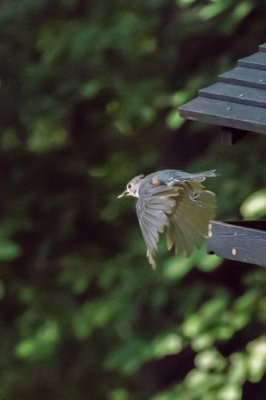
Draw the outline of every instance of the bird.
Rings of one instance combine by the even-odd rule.
[[[126,189],[118,197],[132,196],[137,198],[136,208],[137,216],[142,234],[146,245],[147,250],[146,254],[149,262],[154,269],[156,267],[155,256],[159,239],[159,234],[165,233],[167,249],[171,250],[174,246],[176,255],[183,254],[189,257],[196,246],[199,249],[207,235],[209,221],[215,217],[216,209],[216,196],[213,192],[206,190],[202,183],[208,178],[217,176],[216,170],[211,170],[198,173],[189,173],[179,170],[167,169],[154,172],[146,176],[142,174],[135,177],[128,182]]]

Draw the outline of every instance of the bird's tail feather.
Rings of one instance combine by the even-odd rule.
[[[188,174],[189,176],[188,180],[196,182],[201,182],[205,180],[206,178],[213,177],[217,177],[216,170],[208,170],[210,171],[206,171],[198,173]]]

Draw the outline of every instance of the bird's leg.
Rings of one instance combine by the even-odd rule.
[[[189,195],[190,200],[198,206],[202,207],[200,206],[202,206],[202,202],[200,200],[200,193],[198,193],[194,191],[194,192]]]
[[[190,199],[193,201],[197,201],[196,202],[199,200],[200,194],[195,191],[190,195]]]
[[[202,205],[201,201],[200,200],[200,193],[193,189],[192,185],[188,184],[190,183],[188,181],[187,184],[191,190],[191,192],[189,196],[189,199],[193,202],[200,206]]]

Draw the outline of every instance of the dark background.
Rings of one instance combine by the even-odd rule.
[[[93,1],[79,0],[3,0],[0,4],[0,186],[0,400],[52,399],[135,400],[263,400],[266,392],[265,370],[266,366],[266,271],[261,267],[219,260],[216,256],[207,256],[205,247],[187,259],[167,252],[162,239],[155,272],[149,267],[145,255],[145,246],[138,226],[133,199],[117,200],[117,196],[133,176],[165,168],[183,169],[192,172],[216,168],[220,176],[207,182],[208,188],[216,192],[218,200],[218,219],[258,218],[266,214],[266,171],[266,141],[263,135],[251,134],[230,148],[220,144],[218,127],[181,120],[176,108],[196,96],[199,89],[215,82],[218,74],[234,67],[238,59],[256,52],[258,45],[266,41],[266,5],[264,1],[136,0]]]

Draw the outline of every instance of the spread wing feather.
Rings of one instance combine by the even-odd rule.
[[[206,190],[197,177],[194,181],[179,181],[173,186],[162,186],[154,188],[148,197],[139,197],[136,207],[139,223],[147,248],[147,256],[151,265],[155,268],[154,254],[157,249],[157,244],[159,240],[159,233],[166,232],[166,241],[169,251],[174,245],[176,254],[185,254],[190,255],[195,247],[200,247],[208,230],[208,221],[214,217],[215,213],[215,194]]]
[[[197,182],[186,182],[181,196],[176,200],[176,204],[170,216],[169,214],[169,222],[166,231],[166,239],[168,250],[175,246],[176,254],[185,253],[189,256],[192,252],[195,246],[199,249],[207,233],[209,220],[215,217],[215,213],[216,199],[214,193],[211,192],[204,189],[203,185]]]
[[[155,268],[155,262],[153,256],[157,248],[157,244],[159,240],[159,233],[163,233],[164,229],[168,224],[168,216],[172,211],[175,206],[175,201],[172,196],[178,196],[179,188],[174,188],[169,191],[169,188],[161,187],[161,190],[156,189],[148,198],[139,198],[136,205],[137,213],[138,218],[140,226],[147,248],[147,256],[151,265]]]

